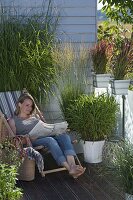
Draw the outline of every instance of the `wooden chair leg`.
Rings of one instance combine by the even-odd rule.
[[[81,163],[77,155],[75,157],[79,165],[81,166]]]
[[[62,171],[68,170],[64,167],[60,168],[54,169],[43,171],[42,175],[44,178],[46,174],[57,172]]]

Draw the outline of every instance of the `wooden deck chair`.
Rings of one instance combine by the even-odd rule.
[[[7,119],[13,116],[15,108],[16,108],[16,103],[19,97],[22,93],[23,92],[17,91],[13,91],[9,92],[1,92],[0,95],[0,144],[7,136],[10,137],[14,137],[14,134],[7,121]],[[50,173],[62,171],[67,169],[64,167],[58,167],[58,168],[50,170],[46,170],[43,175]],[[36,149],[38,149],[37,147]],[[40,150],[40,147],[39,148]]]
[[[9,136],[13,137],[14,135],[14,134],[7,121],[7,119],[13,116],[16,105],[17,100],[21,94],[21,92],[19,91],[14,91],[10,92],[1,92],[0,95],[0,142],[5,139],[5,137]]]
[[[8,92],[1,92],[0,95],[0,143],[5,137],[9,136],[10,137],[14,137],[14,134],[9,125],[7,121],[7,119],[13,116],[15,108],[16,108],[16,103],[19,97],[22,93],[23,92],[17,91],[12,91]],[[64,167],[58,167],[58,168],[50,170],[45,170],[43,174],[44,176],[49,173],[57,172],[62,171],[67,169]],[[79,160],[77,156],[76,157],[76,158],[79,164],[81,165]],[[21,178],[20,178],[21,180],[23,179]]]

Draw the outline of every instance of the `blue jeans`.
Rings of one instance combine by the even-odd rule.
[[[66,161],[66,156],[71,155],[75,156],[76,154],[74,150],[73,145],[72,145],[70,137],[65,133],[61,134],[51,137],[53,136],[42,137],[38,139],[37,139],[33,142],[32,143],[33,147],[39,146],[42,145],[45,147],[47,147],[51,153],[53,157],[56,161],[58,165],[62,165],[62,163]]]

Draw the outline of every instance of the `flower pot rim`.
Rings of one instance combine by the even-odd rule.
[[[130,82],[132,80],[130,79],[115,79],[113,78],[109,81],[114,82],[114,81],[117,82]]]
[[[97,74],[94,73],[93,75],[96,76],[108,76],[110,77],[113,76],[109,73]]]
[[[91,140],[84,140],[84,144],[86,142],[94,143],[105,142],[105,140],[93,140],[95,141]]]

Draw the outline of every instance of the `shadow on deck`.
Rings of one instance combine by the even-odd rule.
[[[83,163],[83,166],[86,166],[86,170],[85,174],[81,176],[77,179],[73,179],[73,178],[69,176],[67,171],[65,171],[49,174],[42,178],[37,169],[36,170],[36,177],[34,181],[27,182],[25,181],[18,181],[17,185],[23,189],[23,193],[24,193],[22,200],[125,200],[124,195],[113,181],[112,182],[109,178],[102,176],[98,176],[97,171],[97,165],[95,164],[92,165],[90,164]],[[53,162],[51,159],[49,163]],[[81,163],[82,161],[82,157],[81,159]]]

